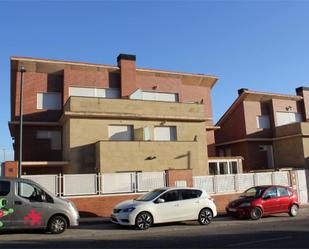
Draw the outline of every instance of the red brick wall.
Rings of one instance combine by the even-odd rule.
[[[190,169],[171,169],[166,171],[167,183],[168,186],[173,187],[175,186],[176,182],[176,181],[180,181],[185,180],[187,183],[187,187],[191,187],[193,186],[192,175],[192,170]]]
[[[220,124],[221,129],[215,131],[215,139],[217,144],[225,142],[244,138],[246,135],[246,131],[244,115],[244,106],[242,102],[230,115],[226,120],[221,123]]]
[[[214,198],[214,201],[216,205],[217,209],[218,212],[223,213],[225,212],[225,208],[229,202],[238,198],[239,198],[240,194],[241,193],[234,193],[232,194],[214,195],[212,195],[212,198]]]
[[[120,59],[118,63],[118,64],[120,68],[121,80],[121,97],[124,98],[128,98],[132,93],[138,89],[136,82],[136,63],[134,60]]]
[[[107,69],[101,68],[90,67],[86,68],[76,68],[72,69],[69,65],[64,69],[63,92],[63,103],[67,103],[66,102],[69,96],[69,87],[72,86],[84,87],[107,88],[111,87],[115,88],[119,87],[119,76],[115,78],[115,74],[118,75],[118,73],[113,74],[108,72]]]
[[[106,217],[110,217],[113,207],[117,204],[123,201],[133,199],[140,195],[131,195],[126,195],[105,196],[97,197],[92,197],[72,198],[68,198],[73,201],[80,213],[81,217],[92,217],[97,216]],[[218,212],[222,213],[225,212],[225,208],[229,201],[237,198],[240,194],[233,193],[235,194],[216,195],[212,195],[216,204]]]
[[[61,127],[49,126],[23,126],[23,161],[62,161],[62,150],[51,150],[51,143],[50,139],[37,139],[37,131],[42,130],[53,131],[57,130],[61,132]],[[15,156],[15,160],[19,160],[19,131],[18,126],[15,132],[15,141],[14,146]]]
[[[7,161],[3,163],[2,168],[3,166],[2,171],[2,175],[6,177],[12,177],[14,178],[18,176],[18,162],[14,161]]]
[[[44,92],[58,92],[62,93],[62,88],[63,76],[59,75],[43,73],[29,72],[24,73],[23,94],[23,117],[24,121],[58,121],[61,115],[61,110],[45,110],[37,109],[37,93]],[[20,99],[20,77],[21,75],[18,71],[16,81],[15,109],[13,115],[14,120],[18,120],[20,113],[19,107]]]
[[[71,201],[73,201],[79,211],[81,216],[87,217],[96,216],[109,217],[112,212],[113,207],[117,204],[121,202],[126,200],[133,199],[139,196],[140,195],[131,195],[126,195],[105,196],[97,197],[90,197],[74,198],[70,198]]]

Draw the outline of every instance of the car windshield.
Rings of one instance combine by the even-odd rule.
[[[241,196],[244,197],[254,197],[256,198],[261,196],[263,192],[264,188],[258,187],[253,187],[249,189],[244,192]]]
[[[135,200],[138,201],[150,201],[154,199],[160,195],[162,193],[166,191],[166,189],[156,189],[154,190],[149,192],[143,195],[136,198]]]

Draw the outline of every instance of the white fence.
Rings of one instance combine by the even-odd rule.
[[[97,182],[97,174],[81,174],[83,175],[77,174],[72,174],[68,175],[63,175],[63,195],[67,196],[80,195],[94,195],[98,193]]]
[[[23,176],[23,178],[33,180],[49,191],[56,195],[63,196],[99,195],[125,193],[132,193],[145,192],[156,188],[165,187],[166,185],[165,172],[132,172],[128,173],[118,173],[96,174],[77,174],[55,175],[33,175]]]
[[[58,175],[26,175],[25,176],[21,176],[26,179],[30,179],[36,182],[50,192],[56,195],[59,193]]]
[[[270,185],[272,184],[277,185],[290,186],[290,179],[289,172],[285,171],[280,172],[255,173],[244,174],[226,175],[204,176],[199,176],[193,177],[193,186],[200,188],[205,189],[206,192],[211,193],[222,193],[241,192],[251,187],[261,185]]]

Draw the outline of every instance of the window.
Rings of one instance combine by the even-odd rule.
[[[8,181],[0,181],[0,196],[5,196],[9,194],[10,192],[10,182]]]
[[[235,160],[229,159],[225,160],[219,159],[221,160],[213,160],[209,161],[208,166],[209,164],[209,175],[218,175],[231,174],[235,174],[239,173],[239,166],[238,168],[239,163],[237,159]]]
[[[178,94],[174,93],[169,93],[151,92],[143,91],[142,94],[142,99],[145,100],[159,101],[174,102],[178,102]]]
[[[120,98],[120,89],[116,88],[103,88],[83,87],[69,87],[69,96],[89,97],[93,97],[110,98]]]
[[[217,175],[218,173],[217,167],[217,163],[210,162],[209,165],[209,175]]]
[[[289,196],[289,193],[287,188],[280,187],[276,188],[278,189],[278,193],[279,197],[284,197]]]
[[[174,190],[170,191],[164,194],[159,198],[164,199],[165,202],[178,201],[179,199],[179,194],[178,190]]]
[[[219,171],[221,175],[224,174],[228,174],[229,173],[228,170],[228,163],[226,162],[220,162],[219,165]]]
[[[264,197],[264,198],[268,197],[269,198],[276,198],[277,196],[277,191],[276,187],[273,187],[269,189],[265,192]]]
[[[196,198],[200,197],[202,193],[202,191],[198,190],[181,190],[182,196],[182,198],[183,200]]]
[[[51,150],[61,150],[61,132],[59,131],[52,131],[40,130],[38,131],[37,132],[37,139],[50,139]]]
[[[37,93],[37,109],[56,110],[61,110],[61,93],[52,92],[54,93],[49,92],[47,93]]]
[[[131,125],[109,125],[108,128],[108,132],[109,140],[114,141],[128,141],[133,140],[133,126]]]
[[[41,202],[45,201],[48,202],[53,203],[53,198],[47,194],[41,189],[31,184],[23,182],[18,182],[18,196],[27,199],[31,201]]]
[[[155,127],[154,130],[154,140],[157,141],[176,141],[177,139],[176,131],[176,127],[174,126],[161,126],[159,127]]]
[[[238,167],[237,162],[233,161],[231,162],[229,162],[229,170],[230,174],[237,174],[238,172]]]
[[[144,140],[146,141],[150,141],[152,136],[151,135],[150,127],[144,127],[143,130]]]
[[[269,117],[268,115],[261,115],[263,116],[258,116],[256,117],[257,121],[257,128],[260,129],[266,129],[270,128],[270,124]]]
[[[277,121],[277,126],[280,126],[292,123],[298,122],[302,122],[302,118],[301,113],[283,112],[278,112],[276,113]]]
[[[18,185],[18,196],[31,200],[35,200],[40,198],[38,197],[42,195],[41,194],[39,190],[32,185],[27,183],[19,182]]]

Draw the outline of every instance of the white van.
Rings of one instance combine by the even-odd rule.
[[[30,180],[19,178],[8,178],[0,177],[0,229],[20,229],[29,228],[27,229],[40,228],[45,228],[49,233],[58,234],[64,232],[67,227],[78,226],[79,214],[74,204],[67,200],[59,198],[55,196],[36,183]]]

